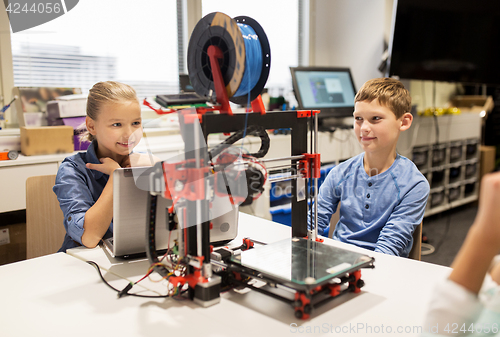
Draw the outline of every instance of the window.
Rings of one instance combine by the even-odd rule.
[[[79,87],[86,93],[94,83],[104,80],[117,80],[131,85],[137,90],[139,98],[162,93],[174,93],[178,91],[177,7],[176,1],[152,0],[141,2],[129,0],[85,0],[78,3],[73,9],[57,19],[22,32],[11,34],[15,86]]]
[[[292,91],[292,81],[289,67],[298,65],[298,6],[298,0],[254,0],[250,2],[243,2],[231,0],[202,0],[202,12],[204,16],[212,12],[221,12],[233,18],[239,16],[247,16],[252,18],[258,22],[264,30],[268,38],[271,50],[271,68],[269,77],[266,86],[271,96],[284,95],[287,100],[291,101],[295,101]]]

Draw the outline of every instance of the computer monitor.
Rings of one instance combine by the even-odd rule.
[[[351,73],[349,68],[323,67],[290,67],[291,72],[294,92],[299,105],[298,109],[309,110],[320,110],[321,112],[318,116],[319,120],[332,117],[347,117],[352,116],[354,109],[354,99],[356,92]]]

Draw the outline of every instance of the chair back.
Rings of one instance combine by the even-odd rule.
[[[63,223],[63,214],[61,210],[56,196],[52,189],[55,182],[55,175],[47,175],[45,176],[39,176],[29,177],[26,182],[26,224],[27,246],[27,259],[41,256],[49,254],[56,253],[61,246],[66,232]]]
[[[409,258],[414,259],[420,261],[421,259],[422,234],[423,222],[421,222],[417,227],[414,232],[413,235],[413,245],[409,253]]]

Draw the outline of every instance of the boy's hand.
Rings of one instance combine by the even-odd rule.
[[[96,164],[88,163],[87,162],[86,167],[90,169],[99,171],[105,174],[110,175],[118,168],[120,168],[120,165],[112,159],[107,157],[105,158],[101,158],[100,160],[101,164]]]
[[[496,173],[490,174],[484,176],[481,182],[481,187],[478,212],[473,226],[477,232],[476,233],[482,237],[485,245],[488,245],[488,248],[492,248],[500,252],[500,172]]]

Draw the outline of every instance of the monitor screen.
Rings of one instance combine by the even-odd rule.
[[[405,79],[411,79],[471,83],[500,84],[500,69],[499,65],[500,45],[500,1],[496,0],[471,1],[467,0],[397,0],[393,16],[393,32],[390,43],[390,52],[388,77],[395,75]]]
[[[354,109],[354,99],[356,92],[349,68],[303,67],[292,67],[291,69],[294,92],[299,104],[299,109],[303,109],[320,110],[319,118],[338,117],[345,117],[352,116]]]

